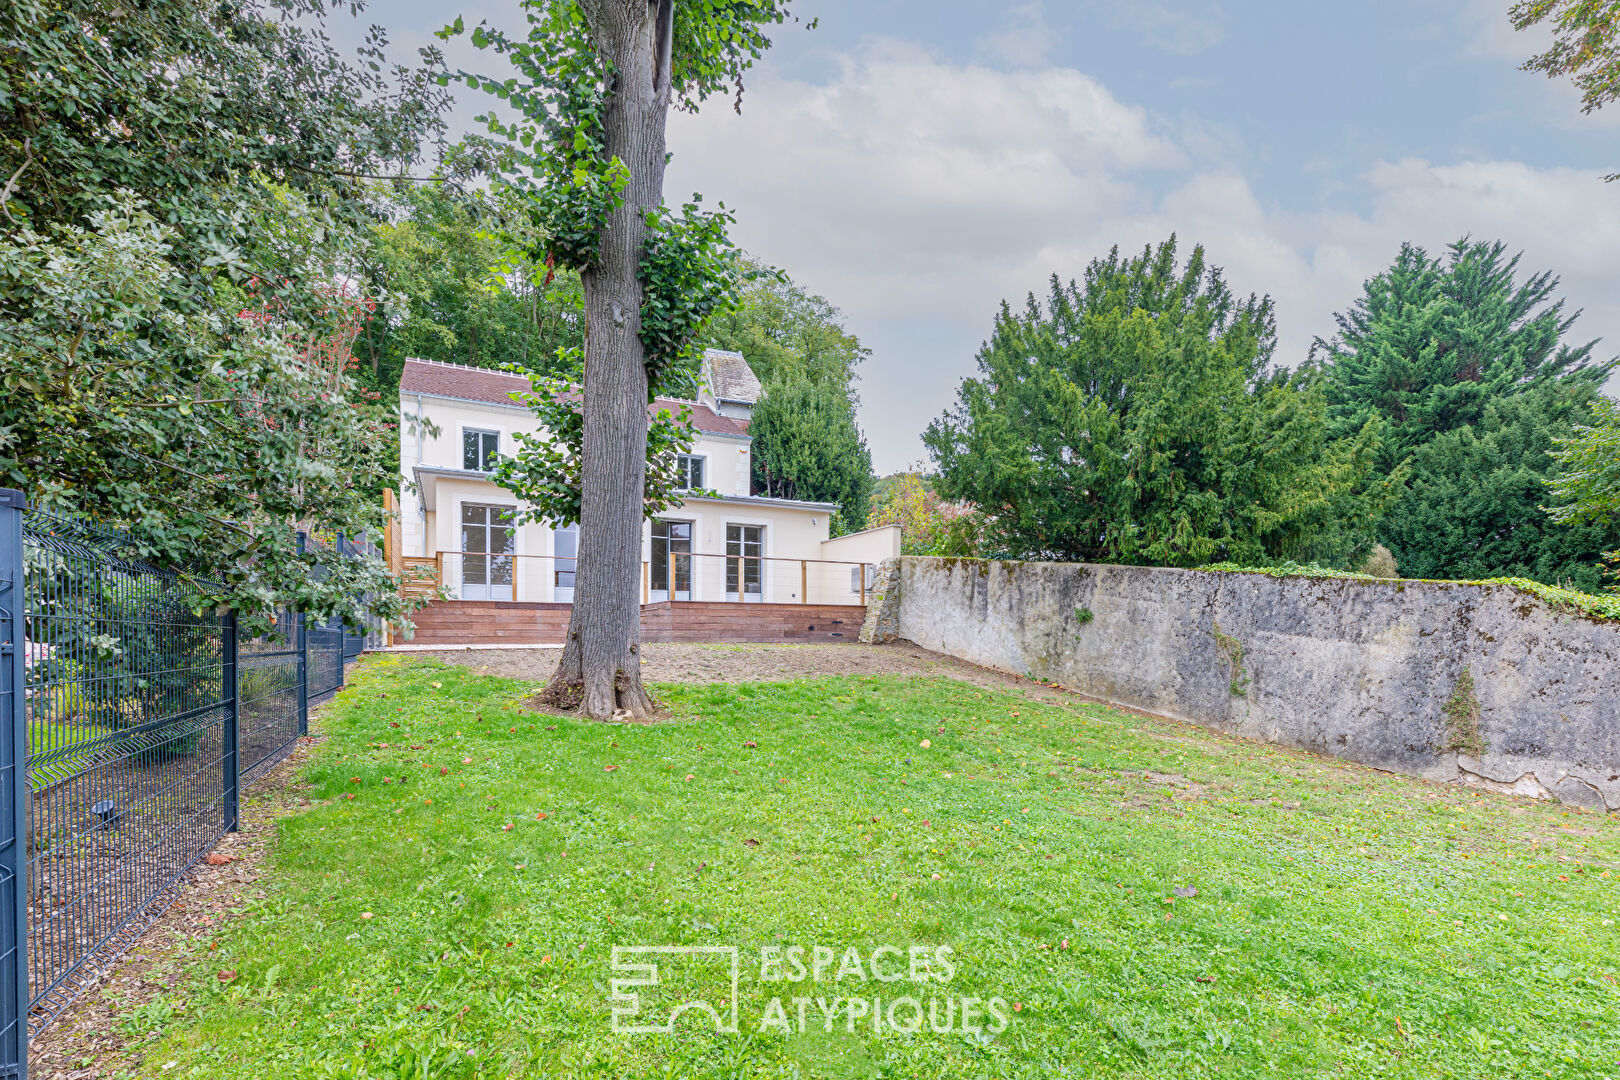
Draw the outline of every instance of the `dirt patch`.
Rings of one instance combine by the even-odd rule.
[[[1076,695],[1045,684],[988,669],[905,643],[891,645],[821,644],[708,644],[646,643],[641,648],[645,683],[732,683],[782,681],[824,676],[903,675],[953,678],[993,690],[1019,689],[1036,698],[1073,701]],[[447,649],[400,652],[402,659],[422,657],[465,666],[478,673],[542,683],[549,677],[560,657],[561,649]]]
[[[209,949],[212,938],[232,919],[242,917],[244,905],[264,895],[258,883],[265,872],[264,863],[278,820],[311,806],[306,787],[295,781],[318,737],[309,736],[246,791],[241,810],[240,831],[225,835],[206,857],[183,875],[177,899],[155,920],[105,978],[88,988],[29,1045],[29,1074],[41,1080],[89,1080],[121,1074],[140,1058],[139,1043],[163,1021],[152,1010],[136,1011],[161,998],[181,1015],[186,1005],[176,994],[183,954]]]

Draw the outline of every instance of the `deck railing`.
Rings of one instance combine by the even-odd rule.
[[[696,552],[673,552],[641,563],[641,596],[643,604],[667,602],[741,602],[864,606],[877,571],[875,562]],[[428,556],[403,556],[404,593],[421,596],[446,595],[454,599],[537,602],[572,602],[578,564],[577,556],[444,551]]]

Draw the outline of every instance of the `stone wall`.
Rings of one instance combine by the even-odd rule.
[[[1620,624],[1556,610],[1514,587],[1435,582],[1292,578],[1170,569],[906,557],[884,564],[889,577],[868,611],[863,640],[883,640],[885,632],[979,664],[1060,683],[1095,698],[1392,771],[1620,810]]]

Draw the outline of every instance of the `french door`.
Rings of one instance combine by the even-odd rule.
[[[726,529],[726,588],[728,601],[763,602],[763,526],[753,525],[727,524]]]
[[[515,507],[464,503],[461,512],[462,571],[460,597],[466,600],[514,600]]]
[[[649,574],[649,598],[650,602],[677,601],[688,601],[692,599],[692,523],[655,518],[652,524],[652,535]]]

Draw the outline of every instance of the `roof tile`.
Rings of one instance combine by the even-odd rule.
[[[762,393],[762,385],[742,354],[738,352],[713,349],[706,349],[704,355],[705,366],[708,370],[710,389],[718,400],[753,404],[758,402]]]
[[[426,394],[507,406],[518,405],[511,395],[529,390],[529,379],[507,373],[462,365],[410,358],[405,361],[399,390],[404,394]],[[748,421],[720,416],[705,405],[660,397],[649,410],[666,409],[678,413],[682,406],[691,410],[693,421],[699,431],[712,434],[748,436]]]

